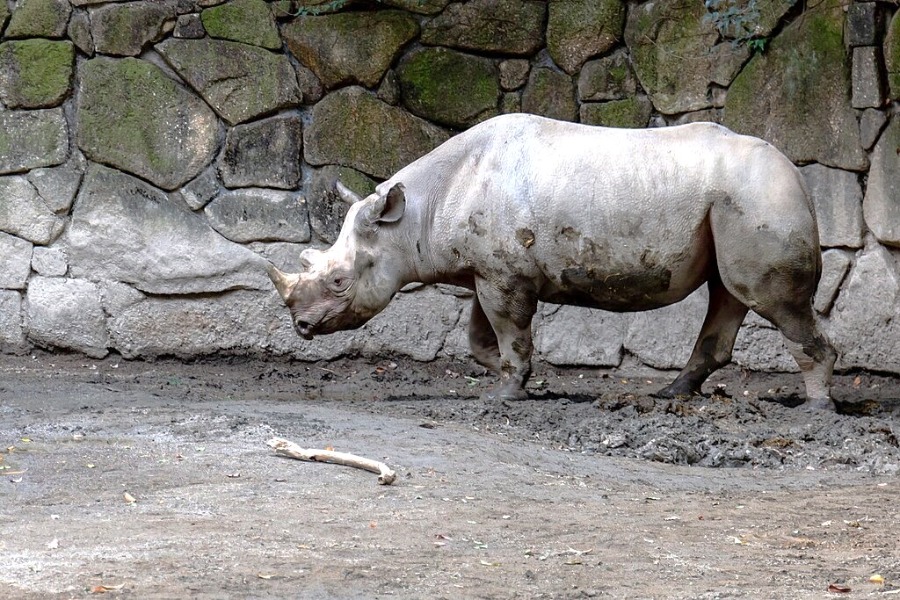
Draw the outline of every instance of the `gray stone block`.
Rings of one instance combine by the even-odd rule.
[[[208,168],[195,178],[186,184],[179,192],[181,197],[192,210],[199,210],[206,206],[220,192],[220,188],[215,168]]]
[[[840,250],[832,249],[824,252],[822,256],[823,260],[823,271],[814,300],[814,309],[821,314],[826,314],[831,310],[833,303],[848,272],[851,264],[850,253]]]
[[[875,47],[866,46],[853,48],[852,69],[852,92],[851,105],[855,108],[874,108],[881,107],[884,103],[883,62],[880,47]]]
[[[18,111],[0,110],[0,174],[14,173],[61,164],[66,160],[69,143],[68,128],[62,108],[40,110]]]
[[[858,248],[862,246],[863,227],[862,204],[862,190],[856,173],[831,168],[817,164],[800,168],[805,179],[814,203],[819,229],[821,245],[825,247],[843,247]]]
[[[271,283],[266,275],[264,260],[251,251],[224,238],[210,227],[204,219],[145,182],[100,165],[90,165],[76,201],[67,233],[71,276],[95,280],[106,279],[128,283],[147,293],[168,294],[187,294],[210,293],[239,288],[270,289]]]
[[[37,191],[25,177],[18,176],[0,177],[0,230],[23,238],[35,244],[45,245],[56,239],[63,230],[64,220],[53,213],[44,201],[39,196]]]
[[[385,311],[375,317],[365,325],[359,338],[360,350],[367,356],[404,355],[423,362],[435,359],[445,342],[447,335],[456,325],[460,318],[461,304],[455,297],[441,293],[432,287],[424,287],[413,292],[397,294]]]
[[[301,175],[300,166],[302,155],[302,125],[300,117],[295,115],[284,115],[236,126],[229,131],[226,137],[225,146],[218,163],[220,175],[225,186],[230,188],[245,187],[268,187],[282,189],[295,189],[299,184]]]
[[[16,291],[0,290],[0,353],[24,353],[30,348],[25,337],[23,325],[21,294]]]
[[[33,254],[31,260],[31,268],[40,275],[46,277],[61,277],[65,276],[68,270],[68,264],[66,252],[61,248],[39,246],[34,248]]]
[[[869,151],[877,140],[888,120],[887,114],[883,111],[870,108],[864,111],[860,117],[860,136],[862,147]]]
[[[81,182],[85,167],[85,162],[78,152],[75,159],[60,167],[34,169],[28,173],[27,178],[50,209],[57,214],[65,214],[70,210],[76,193]]]
[[[621,363],[625,336],[631,316],[572,306],[558,306],[543,304],[540,309],[533,325],[535,350],[539,358],[555,365],[564,366],[569,365],[615,367]]]
[[[870,244],[858,257],[836,301],[828,319],[826,329],[839,353],[839,367],[872,369],[880,371],[900,372],[900,278],[898,274],[896,253],[878,244]]]
[[[629,63],[627,52],[623,50],[617,50],[609,56],[586,62],[580,72],[577,86],[579,99],[583,102],[591,102],[617,100],[633,97],[637,90],[637,81]]]
[[[98,285],[83,279],[48,278],[37,276],[30,280],[24,307],[26,335],[31,342],[43,347],[77,351],[94,358],[101,358],[107,355],[110,342],[106,325],[106,318],[101,306]]]
[[[175,27],[173,31],[173,37],[184,39],[199,39],[204,37],[206,33],[199,14],[184,14],[178,16]]]
[[[879,44],[884,30],[884,12],[879,2],[857,1],[847,6],[847,13],[845,35],[847,45],[851,47],[866,46],[873,46]]]
[[[872,153],[871,164],[866,192],[863,204],[865,222],[880,242],[894,246],[900,246],[900,155],[896,150],[900,145],[900,119],[894,117],[883,132]]]
[[[680,303],[652,311],[636,313],[628,326],[624,344],[625,349],[636,356],[642,362],[656,368],[665,369],[681,369],[689,358],[705,317],[708,298],[707,287],[703,286]]]
[[[223,192],[203,209],[210,225],[223,236],[234,242],[243,243],[255,241],[309,242],[310,238],[310,229],[305,199],[293,192],[256,188],[245,188]]]
[[[524,59],[510,59],[499,62],[500,83],[501,87],[504,91],[509,91],[516,90],[524,86],[527,80],[530,69],[530,64],[528,60]]]
[[[26,288],[26,282],[31,270],[31,265],[33,246],[30,242],[19,237],[0,232],[0,288],[20,290]]]
[[[96,52],[116,56],[138,56],[147,44],[161,39],[164,32],[164,24],[175,17],[174,5],[163,2],[129,2],[127,3],[113,3],[89,9],[92,35]]]

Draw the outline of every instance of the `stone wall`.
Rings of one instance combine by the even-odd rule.
[[[842,355],[840,365],[900,373],[900,19],[896,2],[818,2],[805,9],[793,0],[757,0],[744,23],[718,22],[698,0],[469,0],[419,0],[276,2],[257,0],[152,0],[124,2],[97,0],[0,0],[0,352],[21,353],[36,347],[77,351],[92,357],[267,353],[287,354],[302,359],[397,353],[423,360],[466,355],[466,293],[445,287],[409,289],[363,329],[306,342],[294,335],[285,311],[265,275],[260,256],[290,270],[303,248],[333,241],[345,210],[332,191],[337,177],[360,193],[464,128],[496,114],[523,111],[592,124],[644,128],[708,119],[771,141],[803,168],[818,210],[826,267],[815,305]],[[554,364],[619,365],[627,354],[658,368],[682,366],[704,315],[703,289],[677,307],[631,315],[543,305],[534,327],[539,358]],[[776,331],[751,314],[738,339],[735,360],[751,369],[795,369]]]

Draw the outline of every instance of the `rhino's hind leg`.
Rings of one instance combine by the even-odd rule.
[[[801,306],[783,306],[771,311],[760,311],[761,315],[773,323],[783,335],[786,345],[800,368],[806,388],[807,396],[804,408],[834,411],[836,408],[830,393],[834,365],[837,354],[827,337],[819,329],[809,300]]]
[[[495,373],[500,373],[500,353],[497,336],[480,303],[477,296],[473,298],[468,330],[469,345],[474,358],[477,362]]]
[[[528,396],[524,388],[531,373],[531,359],[533,348],[531,325],[537,306],[537,299],[527,282],[512,281],[496,284],[481,278],[476,278],[477,303],[473,307],[473,318],[477,312],[475,306],[479,306],[495,335],[499,354],[499,369],[500,381],[498,386],[482,396],[488,399],[523,399]]]
[[[708,282],[709,302],[707,314],[691,355],[686,365],[672,383],[657,393],[657,397],[668,398],[696,395],[700,394],[702,384],[713,372],[730,362],[734,343],[739,329],[743,321],[748,309],[726,289],[719,279],[715,278]]]

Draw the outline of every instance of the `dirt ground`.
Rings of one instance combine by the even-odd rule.
[[[840,414],[811,414],[799,408],[800,375],[747,374],[729,367],[708,382],[709,397],[678,401],[656,400],[649,394],[674,376],[626,368],[615,371],[536,368],[530,401],[487,403],[477,398],[491,381],[473,364],[449,361],[424,364],[392,359],[306,364],[283,360],[235,359],[143,362],[40,354],[24,357],[0,356],[0,598],[293,598],[750,598],[775,599],[900,597],[900,380],[863,373],[838,375],[835,388]],[[373,474],[351,468],[277,458],[264,442],[275,435],[314,448],[330,447],[386,461],[400,474],[394,486],[378,486]]]

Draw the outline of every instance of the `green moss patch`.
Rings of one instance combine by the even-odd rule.
[[[39,39],[9,41],[0,44],[0,96],[9,108],[43,108],[59,106],[70,90],[74,63],[74,48],[71,42]]]

